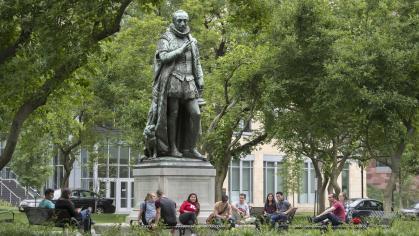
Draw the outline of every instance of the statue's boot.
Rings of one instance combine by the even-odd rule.
[[[205,157],[201,154],[200,154],[196,148],[192,148],[194,149],[190,149],[189,151],[192,156],[193,157],[199,159],[205,159]]]
[[[170,152],[170,156],[178,157],[182,157],[183,156],[181,152],[180,153],[176,147],[174,148],[172,148]]]

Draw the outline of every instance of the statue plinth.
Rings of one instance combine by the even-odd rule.
[[[214,194],[215,188],[215,178],[216,172],[214,168],[209,162],[196,159],[172,157],[161,157],[153,159],[145,160],[135,166],[133,171],[136,209],[140,203],[143,202],[145,197],[148,192],[154,192],[158,189],[162,190],[168,198],[174,200],[177,204],[177,215],[181,204],[185,201],[190,193],[196,193],[199,201],[201,210],[198,219],[200,223],[203,223],[213,209],[215,198]]]

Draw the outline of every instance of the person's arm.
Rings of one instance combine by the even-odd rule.
[[[250,216],[250,207],[247,205],[245,218],[249,218]]]
[[[232,205],[228,203],[227,202],[228,206],[228,210],[227,208],[228,212],[228,216],[225,218],[227,219],[232,217],[232,206],[231,208]]]
[[[239,209],[234,205],[236,204],[231,204],[230,207],[231,205],[231,210],[233,211],[237,211],[235,212],[240,213]]]
[[[69,200],[66,200],[67,204],[66,205],[68,206],[69,212],[71,216],[76,218],[77,217],[79,213],[78,208],[77,209],[75,208],[73,203]]]
[[[186,212],[191,212],[186,209],[187,204],[188,203],[184,202],[181,204],[179,211],[181,215],[182,214]]]
[[[161,208],[156,208],[156,217],[155,222],[158,223],[161,217]]]
[[[190,46],[191,42],[189,41],[187,42],[186,42],[180,47],[170,52],[166,51],[162,51],[158,53],[158,56],[162,63],[166,63],[170,62],[174,60],[181,55],[188,49],[190,48]],[[166,40],[162,39],[161,39],[159,43],[159,48],[161,47],[167,49],[168,47],[168,43]]]
[[[288,202],[288,210],[287,210],[283,213],[287,215],[289,214],[290,211],[291,213],[292,208],[293,208],[291,204]]]
[[[326,214],[335,210],[335,207],[333,206],[327,209],[323,212],[316,217],[318,217],[322,216]]]

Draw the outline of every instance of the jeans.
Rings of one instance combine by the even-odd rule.
[[[91,213],[89,209],[87,209],[80,211],[79,216],[79,218],[80,218],[83,225],[84,229],[85,232],[90,231],[91,227],[91,222],[90,213]]]
[[[271,224],[274,226],[276,222],[286,222],[288,217],[287,216],[287,215],[281,212],[280,213],[276,213],[271,215]]]
[[[184,213],[179,216],[179,220],[182,224],[187,225],[192,225],[196,223],[196,214],[193,212],[186,212]]]
[[[326,219],[330,220],[330,221],[332,224],[334,226],[342,224],[342,223],[341,219],[332,213],[328,213],[319,217],[315,217],[313,218],[313,222],[316,223],[320,222]]]

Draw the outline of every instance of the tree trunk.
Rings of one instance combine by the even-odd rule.
[[[215,165],[216,170],[215,185],[215,201],[221,201],[221,197],[223,194],[223,184],[228,172],[229,163],[230,163],[232,157],[231,156],[227,151],[222,158],[222,159],[218,161],[217,165]]]
[[[397,149],[393,155],[392,155],[390,163],[391,173],[389,181],[384,191],[384,210],[387,211],[391,211],[392,209],[392,194],[396,187],[397,179],[399,176],[400,167],[401,159],[403,153],[405,149],[407,140],[414,134],[415,130],[415,128],[410,125],[410,123],[406,125],[407,130],[406,137],[403,137],[397,147]]]
[[[35,100],[30,100],[24,103],[18,110],[13,118],[6,142],[6,145],[4,150],[0,156],[0,170],[2,170],[10,161],[12,157],[15,150],[18,139],[20,135],[21,129],[25,121],[32,112],[40,106],[46,103],[46,97]]]
[[[317,191],[319,207],[319,213],[323,212],[325,209],[325,192],[328,182],[328,178],[326,175],[322,175],[321,171],[321,167],[319,162],[313,158],[312,161],[314,169],[316,174],[317,180]]]
[[[227,168],[220,168],[216,170],[215,185],[215,201],[221,201],[221,198],[223,194],[223,184],[227,174],[228,167],[227,165]]]
[[[337,180],[339,175],[341,174],[345,164],[347,157],[343,157],[343,159],[338,163],[334,164],[331,173],[330,180],[328,188],[328,193],[336,193],[338,196],[342,190]],[[335,160],[337,160],[337,157],[335,157]]]
[[[73,165],[75,161],[75,157],[71,152],[72,148],[69,152],[62,152],[63,158],[64,175],[63,180],[61,186],[61,188],[68,188],[69,186],[69,179],[71,172],[73,168]]]

